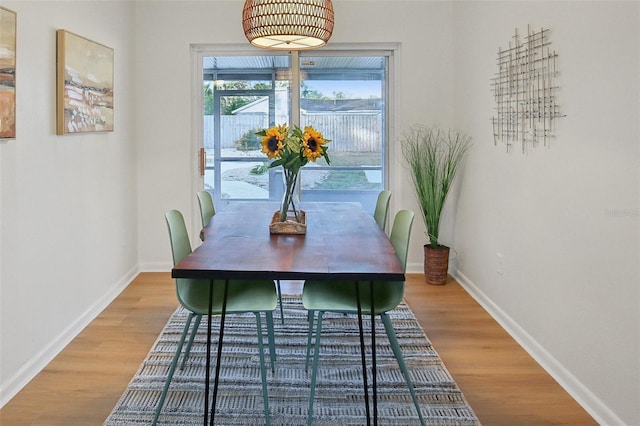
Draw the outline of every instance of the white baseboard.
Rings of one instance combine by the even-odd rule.
[[[132,268],[119,280],[118,280],[104,296],[91,306],[73,323],[68,326],[60,335],[33,357],[25,363],[22,367],[6,380],[3,387],[0,391],[0,409],[8,402],[42,370],[91,322],[129,285],[138,274],[139,270],[137,265]]]
[[[556,359],[551,354],[520,326],[459,270],[454,270],[449,272],[463,288],[472,296],[535,361],[555,379],[566,392],[570,395],[601,425],[621,425],[625,424],[603,401],[594,394]]]

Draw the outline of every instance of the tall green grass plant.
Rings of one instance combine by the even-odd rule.
[[[445,202],[455,178],[462,158],[472,145],[470,136],[456,130],[444,130],[439,128],[415,125],[401,136],[401,142],[403,155],[409,166],[414,187],[428,235],[430,245],[435,248],[439,246],[439,231],[441,215]]]

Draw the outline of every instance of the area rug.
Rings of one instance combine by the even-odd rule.
[[[366,421],[357,317],[327,313],[324,317],[314,411],[314,425],[364,425]],[[425,421],[430,425],[480,425],[478,420],[407,305],[402,304],[390,313],[420,404]],[[226,321],[215,424],[220,425],[259,425],[265,423],[261,388],[258,351],[254,314],[228,316]],[[280,322],[279,309],[275,311],[276,373],[267,372],[271,425],[304,425],[307,421],[310,374],[305,372],[305,363],[308,321],[299,296],[283,297],[284,325]],[[150,424],[165,380],[168,369],[187,316],[183,308],[177,308],[104,425],[108,426]],[[176,369],[158,424],[171,425],[203,424],[206,341],[206,319],[204,318],[185,370]],[[376,330],[378,401],[378,425],[420,425],[416,410],[381,323],[378,318]],[[371,329],[370,321],[364,320],[365,331]],[[213,330],[218,331],[218,319],[214,317]],[[367,354],[369,369],[371,363]]]

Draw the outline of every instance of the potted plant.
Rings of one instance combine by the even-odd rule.
[[[415,125],[401,136],[401,142],[403,155],[409,166],[412,180],[423,218],[429,243],[424,245],[424,261],[425,279],[428,284],[441,285],[446,283],[450,248],[439,243],[439,229],[442,210],[456,175],[460,163],[464,155],[471,146],[471,137],[457,130],[443,130],[437,127],[430,127]]]

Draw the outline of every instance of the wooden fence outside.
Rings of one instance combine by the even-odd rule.
[[[323,133],[324,137],[331,140],[331,150],[347,152],[380,152],[382,148],[382,117],[380,113],[316,113],[312,114],[302,114],[301,119],[302,126],[309,125]],[[222,148],[233,148],[236,142],[249,130],[264,128],[266,120],[263,113],[249,114],[227,115],[221,116],[221,132]],[[204,132],[205,148],[213,149],[214,135],[214,116],[204,116]],[[276,124],[287,123],[288,117],[276,117]]]

